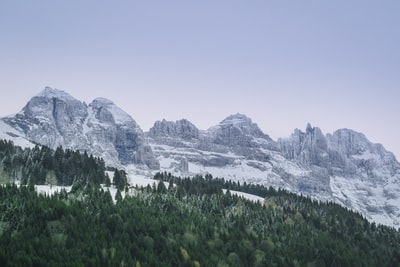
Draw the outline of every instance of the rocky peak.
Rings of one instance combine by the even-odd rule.
[[[306,136],[305,141],[310,143],[309,144],[314,148],[326,151],[327,149],[327,142],[325,137],[322,132],[320,128],[316,127],[311,127],[311,125],[309,123],[306,130]]]
[[[97,156],[103,157],[109,165],[126,164],[144,164],[151,168],[158,168],[159,166],[150,147],[145,144],[143,132],[134,120],[125,112],[108,99],[97,98],[88,106],[63,91],[48,87],[32,98],[18,114],[5,118],[4,121],[16,129],[24,133],[27,139],[35,143],[46,145],[54,149],[59,146],[88,152]]]
[[[288,138],[284,139],[279,139],[278,144],[281,150],[285,157],[291,160],[295,160],[302,163],[314,165],[319,166],[325,166],[328,153],[328,148],[327,141],[320,128],[316,127],[312,127],[308,122],[305,133],[297,128],[292,135]]]
[[[364,134],[348,129],[339,129],[332,134],[328,134],[327,137],[329,141],[330,147],[334,150],[342,153],[347,156],[354,155],[359,155],[363,153],[368,150],[376,150],[377,148],[366,138]]]
[[[86,110],[86,106],[81,102],[65,92],[57,89],[46,87],[45,89],[31,99],[23,109],[20,113],[27,116],[38,116],[45,115],[50,117],[60,115],[61,108],[65,110],[67,116],[71,117],[79,117],[81,118],[87,116]]]
[[[101,102],[94,100],[93,102],[89,104],[89,109],[91,109],[93,113],[95,119],[99,121],[113,125],[115,122],[113,114],[107,109],[103,102]]]
[[[71,142],[80,136],[75,133],[82,133],[82,124],[88,114],[86,105],[63,91],[47,87],[41,92],[32,98],[20,112],[14,116],[9,117],[4,120],[15,128],[24,132],[28,139],[36,143],[42,144],[53,148],[62,145],[66,142]]]
[[[380,144],[375,144],[369,141],[364,134],[348,129],[339,129],[332,134],[328,134],[327,138],[331,153],[335,153],[346,159],[354,163],[359,165],[360,161],[364,165],[368,162],[369,165],[377,163],[381,165],[395,166],[398,168],[399,165],[394,154],[388,151]]]
[[[234,125],[238,127],[249,125],[253,124],[252,123],[252,121],[250,118],[243,114],[238,113],[236,114],[230,115],[227,117],[222,121],[221,121],[219,125]]]
[[[125,165],[134,164],[143,164],[152,169],[159,169],[159,164],[155,158],[151,149],[145,142],[144,133],[134,119],[110,100],[103,98],[97,98],[89,104],[89,109],[91,113],[87,121],[88,137],[93,145],[102,144],[98,148],[106,151],[101,152],[108,154],[113,151],[115,151],[119,161],[120,162]]]
[[[206,133],[207,139],[209,143],[213,144],[214,151],[223,152],[229,151],[244,156],[248,159],[255,160],[259,160],[264,162],[268,160],[269,156],[266,150],[278,150],[275,142],[259,128],[257,124],[252,122],[252,120],[245,115],[241,114],[229,115],[217,125],[209,129]]]
[[[261,138],[266,140],[269,142],[273,142],[272,139],[261,130],[256,123],[253,123],[251,119],[245,115],[237,113],[238,114],[228,116],[217,125],[211,128],[207,131],[214,137],[216,142],[228,145],[231,144],[240,144],[245,139],[248,141],[255,138]]]
[[[185,119],[182,119],[175,122],[163,120],[161,121],[156,121],[154,125],[149,132],[149,136],[156,139],[159,138],[163,138],[167,137],[174,138],[180,138],[185,140],[196,139],[199,137],[199,132],[198,128],[189,121]]]
[[[115,105],[114,102],[108,99],[100,97],[98,97],[94,99],[91,104],[92,106],[99,107],[106,106]]]
[[[91,102],[89,105],[92,109],[96,111],[96,115],[98,119],[103,119],[107,121],[113,120],[116,124],[127,124],[125,123],[134,124],[138,128],[137,124],[132,117],[116,105],[111,100],[104,98],[97,98]]]
[[[199,130],[196,126],[186,119],[182,119],[178,121],[176,121],[176,123],[178,132],[182,135],[184,139],[197,138],[199,137]]]
[[[39,97],[51,99],[55,98],[60,100],[69,101],[79,101],[64,91],[58,89],[52,88],[47,86],[38,94],[34,97]]]

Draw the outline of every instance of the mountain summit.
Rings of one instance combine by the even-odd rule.
[[[87,151],[106,160],[109,165],[128,164],[141,164],[158,169],[158,165],[149,146],[145,145],[143,132],[133,119],[126,113],[116,106],[112,101],[102,98],[97,98],[88,106],[63,91],[47,87],[41,92],[32,98],[20,112],[12,117],[3,118],[5,122],[21,132],[26,138],[34,143],[42,144],[54,149],[60,146],[76,150]]]
[[[40,144],[48,146],[54,149],[59,146],[87,152],[103,158],[108,166],[119,166],[143,175],[151,175],[158,171],[165,171],[180,176],[207,174],[249,184],[259,184],[281,188],[322,201],[333,201],[361,213],[369,219],[384,224],[398,227],[400,223],[400,164],[392,153],[385,150],[382,145],[372,143],[361,133],[347,129],[340,129],[331,134],[323,134],[322,130],[308,124],[304,130],[295,129],[291,136],[274,141],[265,133],[250,118],[243,114],[230,115],[208,130],[200,130],[188,120],[169,121],[165,120],[157,121],[149,131],[144,133],[132,117],[108,99],[97,98],[87,105],[63,91],[48,87],[32,98],[18,114],[0,119],[0,137],[14,140],[23,145]]]
[[[38,94],[35,96],[39,98],[57,99],[62,99],[66,101],[77,101],[76,99],[64,91],[52,88],[47,86]]]
[[[259,128],[257,124],[252,122],[250,118],[243,114],[237,114],[228,116],[217,125],[213,127],[211,127],[208,131],[214,140],[215,143],[228,146],[252,147],[260,145],[260,141],[265,144],[270,144],[271,148],[275,145],[274,141]]]

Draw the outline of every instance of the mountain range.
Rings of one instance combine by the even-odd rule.
[[[188,120],[169,121],[163,120],[157,121],[148,132],[144,132],[131,116],[122,110],[111,101],[103,98],[97,98],[88,105],[80,101],[63,91],[47,87],[35,96],[16,114],[0,119],[0,138],[8,139],[21,146],[31,146],[39,144],[55,149],[59,146],[76,150],[84,151],[103,158],[108,166],[125,168],[132,176],[137,175],[151,176],[160,171],[170,172],[179,176],[189,176],[199,174],[211,174],[215,177],[221,177],[242,183],[251,183],[281,188],[322,201],[332,201],[359,212],[369,220],[398,228],[400,223],[400,164],[392,153],[388,151],[380,144],[371,143],[363,134],[349,129],[340,129],[331,134],[323,134],[321,130],[308,124],[304,130],[295,129],[291,136],[275,141],[265,133],[247,115],[237,114],[228,116],[218,124],[206,130],[200,130]]]

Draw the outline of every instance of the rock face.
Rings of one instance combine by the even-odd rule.
[[[4,118],[4,121],[23,133],[32,142],[45,145],[54,149],[60,146],[83,151],[87,151],[97,156],[103,157],[110,165],[125,164],[142,164],[152,168],[158,169],[159,166],[153,155],[150,147],[145,144],[143,132],[133,119],[109,100],[100,98],[96,99],[88,106],[66,93],[62,91],[46,87],[43,91],[31,99],[23,109],[16,116]]]
[[[318,185],[329,190],[331,199],[349,208],[360,212],[370,219],[391,225],[400,226],[400,166],[392,152],[386,151],[382,145],[371,143],[363,134],[347,129],[340,129],[331,134],[324,136],[318,128],[312,128],[309,124],[305,133],[297,129],[288,139],[279,139],[278,144],[284,156],[288,159],[311,170],[309,177],[314,181],[310,185]],[[300,191],[318,198],[318,191],[311,192],[305,187]]]
[[[75,142],[76,139],[83,139],[83,134],[82,127],[84,121],[88,114],[86,106],[66,93],[61,91],[57,91],[47,87],[40,93],[31,99],[21,111],[13,117],[6,118],[5,121],[25,133],[27,138],[33,142],[45,145],[54,148],[63,144]]]
[[[174,122],[164,120],[156,122],[147,134],[149,142],[152,146],[154,152],[161,162],[165,161],[165,158],[174,159],[174,162],[167,162],[173,166],[172,171],[178,171],[182,170],[179,166],[189,167],[190,163],[200,166],[215,167],[219,167],[236,166],[241,164],[240,159],[257,161],[261,161],[263,164],[252,164],[264,170],[262,165],[267,163],[270,157],[269,149],[277,149],[276,143],[267,135],[263,133],[255,123],[252,123],[251,119],[241,114],[236,114],[228,117],[220,123],[206,131],[201,131],[186,119]],[[182,161],[187,163],[183,164]]]
[[[385,150],[382,145],[371,143],[363,134],[347,129],[341,129],[331,134],[324,135],[321,130],[308,124],[305,131],[296,129],[291,136],[274,142],[269,136],[263,133],[251,119],[239,113],[228,117],[206,131],[200,131],[192,124],[185,121],[189,126],[186,131],[179,131],[181,122],[158,121],[146,135],[160,164],[162,169],[180,175],[190,175],[210,173],[216,176],[243,182],[254,183],[283,188],[324,201],[337,202],[348,208],[358,211],[371,220],[398,227],[400,222],[400,166],[393,154]]]
[[[382,145],[371,143],[363,134],[347,129],[340,129],[331,134],[324,135],[321,130],[308,124],[305,131],[296,129],[291,136],[275,142],[244,114],[237,114],[229,116],[216,125],[204,131],[199,129],[186,119],[173,122],[164,120],[156,122],[149,132],[144,133],[133,119],[109,100],[97,97],[89,106],[62,91],[47,88],[31,99],[18,114],[0,119],[0,137],[15,140],[20,144],[26,144],[30,141],[48,146],[54,149],[59,146],[88,152],[103,157],[108,165],[122,167],[149,175],[153,174],[157,171],[166,171],[181,176],[201,174],[211,174],[215,177],[222,177],[236,181],[260,184],[284,189],[323,201],[332,201],[359,212],[371,220],[396,227],[400,227],[400,166],[393,154],[385,150]]]
[[[295,130],[291,137],[287,139],[283,139],[279,140],[279,144],[280,150],[287,159],[296,161],[305,165],[314,165],[322,167],[326,167],[327,163],[328,149],[327,141],[325,137],[320,129],[316,127],[312,128],[310,124],[308,124],[305,133],[298,129]]]
[[[153,141],[159,144],[167,145],[179,148],[182,147],[197,147],[200,139],[202,138],[199,129],[188,120],[184,119],[175,122],[163,120],[161,121],[157,121],[147,134],[147,138],[148,137]]]
[[[236,154],[242,155],[249,159],[264,161],[268,161],[268,153],[264,153],[264,150],[276,150],[277,148],[275,143],[268,135],[264,134],[257,124],[253,123],[251,119],[242,114],[235,114],[227,117],[216,126],[210,128],[207,133],[209,137],[210,142],[214,145],[214,149],[223,152],[227,152],[227,150]]]
[[[198,139],[200,134],[198,128],[186,119],[184,119],[174,122],[168,121],[164,120],[155,122],[154,126],[149,130],[149,136],[156,139],[169,138],[178,138],[183,140],[187,140]]]

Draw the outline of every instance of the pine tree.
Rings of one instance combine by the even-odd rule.
[[[111,186],[111,182],[109,177],[107,173],[106,175],[105,184],[106,187],[110,187]]]
[[[127,185],[127,175],[125,171],[123,170],[115,170],[114,172],[113,181],[114,185],[120,190],[123,190]]]

